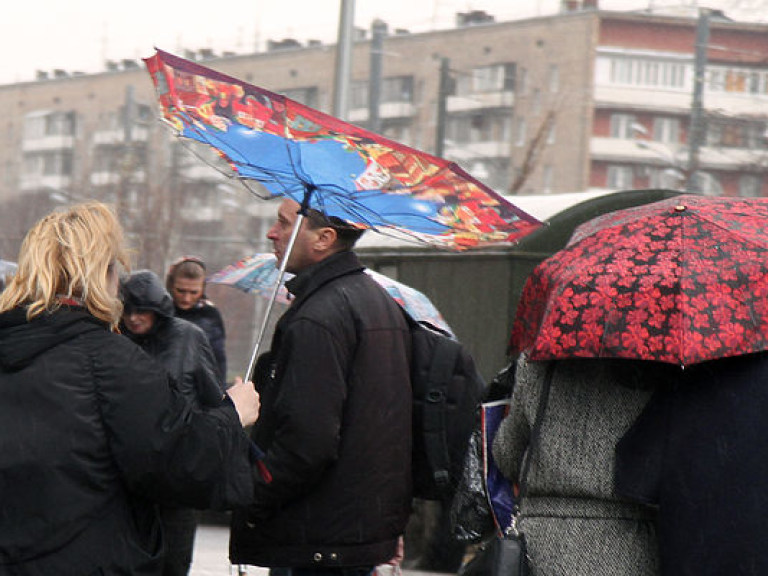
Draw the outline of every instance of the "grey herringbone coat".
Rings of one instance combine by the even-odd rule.
[[[649,576],[658,574],[658,555],[652,509],[617,499],[613,487],[615,445],[641,411],[650,397],[652,377],[641,370],[652,363],[600,360],[556,360],[546,409],[528,473],[527,494],[521,503],[521,528],[526,537],[534,576]],[[517,481],[529,442],[546,374],[547,362],[528,362],[522,357],[518,362],[510,414],[502,423],[493,446],[493,454],[501,470],[508,478]]]

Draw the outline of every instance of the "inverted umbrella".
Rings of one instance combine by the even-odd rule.
[[[255,292],[264,297],[269,297],[274,286],[278,279],[278,270],[274,254],[259,253],[228,266],[209,277],[208,282],[230,285],[246,292]],[[441,314],[430,300],[422,292],[370,269],[364,270],[379,284],[386,289],[390,296],[416,320],[427,322],[451,334],[451,330]],[[285,287],[281,286],[278,292],[276,301],[286,304],[290,304],[289,293]]]
[[[0,259],[0,277],[6,277],[4,276],[15,274],[17,267],[16,263],[9,261]]]
[[[515,352],[527,351],[532,360],[583,357],[634,358],[686,365],[768,349],[768,206],[767,198],[731,198],[685,195],[638,207],[605,214],[577,227],[568,246],[536,267],[524,288],[512,331],[511,348]]]
[[[456,164],[411,148],[318,111],[286,97],[243,82],[182,58],[157,50],[155,55],[144,60],[155,84],[163,118],[183,137],[212,146],[227,160],[235,176],[245,183],[251,180],[262,183],[270,196],[288,196],[301,204],[364,228],[374,228],[381,232],[411,237],[435,245],[457,249],[492,243],[515,241],[539,226],[539,222],[469,175]]]

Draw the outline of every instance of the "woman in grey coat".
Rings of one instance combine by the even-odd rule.
[[[518,361],[510,413],[502,423],[494,441],[493,454],[501,471],[511,480],[518,482],[525,454],[532,456],[527,473],[527,488],[520,505],[521,514],[518,525],[525,535],[534,576],[645,576],[658,575],[658,558],[653,508],[620,500],[614,492],[614,452],[616,444],[645,406],[663,367],[655,364],[624,360],[588,359],[530,362],[522,355]],[[549,363],[553,365],[551,385],[536,444],[529,446]]]

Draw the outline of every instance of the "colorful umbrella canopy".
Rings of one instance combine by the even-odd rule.
[[[163,117],[183,137],[212,146],[227,160],[235,176],[245,182],[251,180],[261,182],[271,196],[285,196],[358,226],[458,250],[484,244],[515,241],[540,226],[539,222],[472,177],[455,164],[408,147],[313,109],[283,96],[240,81],[197,64],[159,50],[145,62],[155,85]]]
[[[0,276],[12,275],[16,272],[17,267],[16,263],[9,261],[0,259]]]
[[[515,352],[527,351],[532,360],[581,357],[634,358],[686,365],[768,349],[768,204],[767,198],[728,198],[685,195],[647,205],[606,214],[577,227],[568,245],[536,268],[525,285],[512,332],[511,349]]]
[[[261,253],[241,260],[236,263],[226,267],[208,278],[208,282],[230,285],[246,292],[255,292],[266,298],[270,298],[278,276],[275,255]],[[364,270],[379,284],[417,321],[427,322],[453,335],[453,333],[442,315],[427,297],[419,291],[372,270]],[[290,304],[289,293],[285,287],[281,286],[277,295],[277,301],[286,304]]]

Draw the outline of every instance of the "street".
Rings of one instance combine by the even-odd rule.
[[[229,563],[228,554],[229,527],[223,526],[200,524],[197,529],[192,567],[190,571],[190,576],[237,576],[236,568]],[[250,576],[267,576],[269,571],[265,568],[248,566],[246,573]],[[409,570],[403,570],[403,576],[447,576],[438,573]]]
[[[225,526],[206,525],[200,524],[197,529],[192,567],[190,571],[190,576],[225,576],[237,574],[235,567],[231,566],[228,557],[229,528]],[[268,569],[249,566],[246,574],[257,576],[267,576]]]

